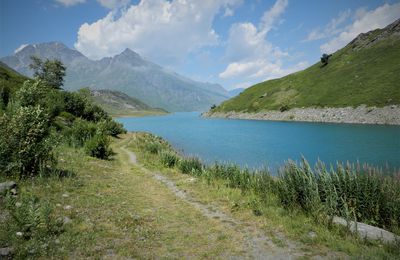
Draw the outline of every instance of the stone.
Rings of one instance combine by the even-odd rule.
[[[61,197],[67,198],[70,196],[66,193],[65,193],[61,195],[63,196]]]
[[[0,248],[0,258],[3,257],[11,256],[12,254],[13,249],[10,247],[3,247],[5,248]]]
[[[64,224],[68,224],[72,222],[72,221],[69,217],[65,216],[63,219],[63,222]]]
[[[362,238],[364,238],[372,240],[382,240],[380,241],[391,243],[397,241],[395,240],[400,240],[400,237],[386,230],[366,224],[364,223],[352,221],[347,222],[344,218],[342,218],[335,216],[333,219],[333,223],[345,226],[349,226],[350,231],[354,233],[356,233]]]
[[[71,210],[72,208],[72,206],[71,205],[67,205],[63,208],[66,210]]]
[[[0,183],[0,195],[4,195],[5,194],[9,191],[14,195],[18,194],[17,193],[17,184],[13,181],[10,181],[6,182]]]
[[[311,231],[308,233],[308,236],[312,239],[316,238],[317,236],[317,234],[315,232]]]

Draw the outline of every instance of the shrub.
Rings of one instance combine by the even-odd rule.
[[[179,170],[184,174],[190,174],[199,175],[202,173],[203,169],[203,165],[200,160],[196,157],[188,157],[190,158],[185,158],[180,160],[178,166]]]
[[[103,159],[108,159],[113,153],[110,147],[109,146],[110,142],[108,136],[100,134],[97,134],[87,141],[86,142],[84,147],[86,152],[89,156],[98,158]]]
[[[77,117],[82,117],[84,113],[85,107],[85,101],[79,94],[71,92],[64,92],[66,91],[62,92],[63,99],[64,101],[65,111]]]
[[[21,106],[33,106],[37,105],[41,103],[43,106],[42,102],[46,94],[49,89],[44,86],[41,82],[40,80],[35,81],[33,80],[28,80],[24,82],[22,87],[20,88],[16,94],[16,97],[18,101]]]
[[[109,118],[110,119],[103,120],[98,123],[98,131],[107,135],[110,135],[115,137],[119,135],[120,134],[126,133],[126,130],[124,129],[122,124],[113,120]]]
[[[1,171],[8,173],[19,173],[20,177],[29,175],[32,176],[38,174],[41,169],[45,166],[52,167],[55,163],[52,148],[55,140],[50,137],[50,121],[48,116],[40,106],[19,107],[11,109],[8,113],[2,115],[0,120],[1,124],[0,131],[0,162]]]
[[[10,216],[6,220],[1,228],[2,231],[0,235],[1,240],[5,240],[13,245],[15,254],[16,259],[35,258],[42,255],[46,255],[49,244],[54,243],[56,238],[64,231],[63,226],[63,220],[54,216],[54,210],[49,202],[42,202],[37,198],[31,195],[22,195],[18,199],[11,196],[6,196],[4,206]]]
[[[97,129],[97,125],[94,123],[83,120],[79,118],[77,118],[73,123],[71,128],[64,133],[69,137],[69,143],[72,145],[79,146],[83,146],[87,140],[91,139],[96,133]]]
[[[179,158],[175,152],[168,150],[162,150],[160,153],[160,160],[162,164],[170,168],[174,167],[178,162],[179,160]]]

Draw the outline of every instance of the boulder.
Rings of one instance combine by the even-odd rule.
[[[395,240],[400,240],[400,237],[386,230],[359,222],[350,221],[348,222],[343,218],[342,218],[335,216],[333,219],[333,223],[345,226],[349,225],[350,231],[356,233],[362,238],[364,238],[372,240],[379,240],[390,243],[397,241]]]
[[[12,181],[10,181],[6,182],[0,183],[0,196],[3,195],[4,195],[8,192],[10,192],[14,195],[18,194],[17,193],[17,185],[16,183]]]

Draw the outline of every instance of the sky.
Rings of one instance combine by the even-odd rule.
[[[195,80],[220,84],[228,90],[240,87],[247,87],[265,80],[276,78],[301,70],[319,61],[321,53],[331,53],[343,47],[360,33],[383,27],[400,18],[400,1],[390,0],[333,0],[329,1],[311,0],[141,0],[0,0],[0,57],[10,55],[27,44],[55,41],[61,42],[92,59],[99,59],[113,56],[129,48],[149,60]]]

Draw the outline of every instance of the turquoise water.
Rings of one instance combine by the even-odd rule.
[[[366,163],[378,166],[400,169],[400,126],[363,125],[355,124],[335,124],[246,120],[212,119],[201,118],[199,113],[192,113],[178,113],[162,116],[135,118],[123,118],[117,119],[130,131],[147,131],[162,137],[169,141],[177,150],[187,155],[199,156],[205,163],[211,163],[216,161],[225,162],[232,162],[253,168],[268,167],[273,171],[289,159],[299,161],[303,155],[312,165],[319,159],[326,163],[344,162],[348,161]]]

